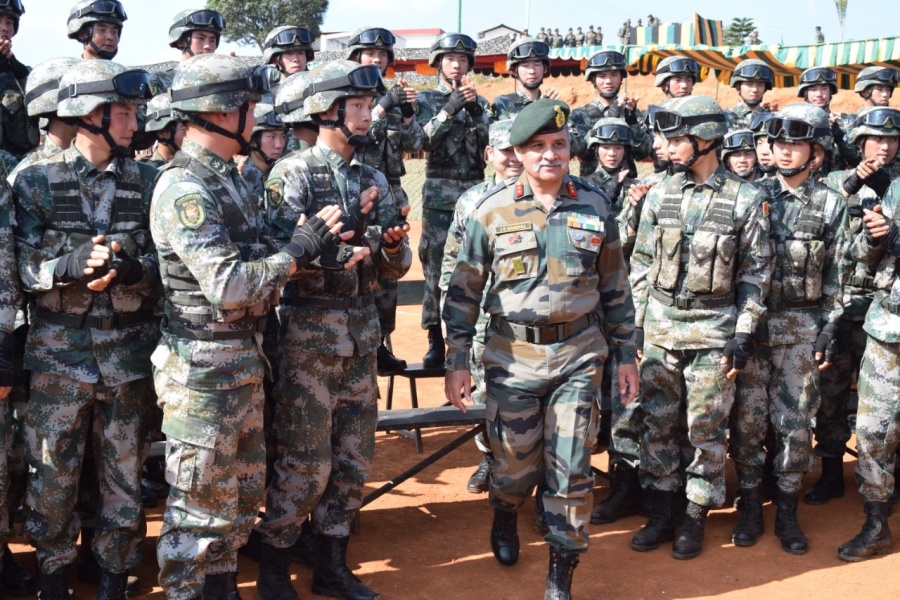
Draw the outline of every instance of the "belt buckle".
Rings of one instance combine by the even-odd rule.
[[[543,343],[543,338],[541,329],[538,327],[533,327],[525,326],[525,333],[526,341],[533,344],[539,344]]]
[[[688,310],[690,307],[690,299],[679,296],[673,296],[674,306],[681,310]]]
[[[96,317],[97,320],[94,328],[105,331],[113,329],[114,325],[114,317]]]

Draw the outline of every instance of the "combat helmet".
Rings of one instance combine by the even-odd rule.
[[[145,104],[152,96],[149,73],[142,70],[130,70],[119,64],[102,59],[98,60],[81,61],[71,66],[62,76],[59,83],[57,115],[61,118],[72,117],[77,125],[93,134],[99,134],[106,140],[113,155],[119,157],[130,157],[132,153],[131,148],[118,145],[109,133],[109,126],[112,103]],[[101,126],[94,125],[84,120],[93,110],[103,105],[103,117]]]
[[[155,96],[148,102],[146,110],[146,120],[145,131],[150,132],[155,132],[164,130],[171,124],[179,120],[173,117],[173,112],[171,108],[171,96],[167,93],[163,93]]]
[[[686,97],[671,99],[656,111],[654,117],[654,127],[664,138],[672,138],[686,136],[693,148],[693,155],[684,163],[674,164],[673,169],[677,172],[687,171],[699,158],[715,150],[720,144],[728,130],[726,114],[712,98],[705,96],[686,96]],[[697,139],[714,142],[704,150],[700,150]]]
[[[851,144],[855,144],[867,136],[900,137],[900,110],[881,106],[870,106],[860,110],[849,133],[848,140]]]
[[[502,150],[508,149],[512,147],[510,139],[510,134],[514,120],[510,118],[496,121],[491,124],[489,128],[489,146],[495,149]]]
[[[303,27],[288,25],[275,28],[267,34],[263,44],[263,64],[272,64],[281,53],[288,52],[297,52],[304,51],[308,62],[314,60],[314,37],[311,31]]]
[[[877,85],[882,85],[892,89],[896,87],[900,81],[900,73],[894,68],[878,66],[870,66],[861,70],[857,77],[854,92],[862,95],[867,88]]]
[[[256,124],[252,131],[253,134],[266,131],[284,131],[285,125],[281,120],[280,116],[274,111],[274,105],[260,102],[256,106],[254,110],[254,116],[256,120]]]
[[[169,29],[169,46],[183,51],[193,55],[190,49],[190,41],[185,39],[192,31],[206,31],[215,34],[217,46],[220,45],[221,34],[226,28],[224,17],[217,11],[210,9],[187,9],[176,14]]]
[[[388,57],[388,64],[393,64],[395,57],[393,48],[396,43],[396,37],[388,30],[383,28],[371,27],[362,27],[353,31],[348,42],[348,46],[344,54],[344,59],[358,62],[359,58],[358,53],[366,49],[375,49],[386,50]]]
[[[515,70],[518,65],[525,62],[534,61],[538,61],[542,62],[545,68],[545,73],[549,71],[550,67],[549,46],[545,43],[530,37],[525,37],[518,40],[510,46],[507,55],[506,67],[508,72],[515,74]]]
[[[466,55],[469,59],[469,70],[474,66],[477,43],[469,36],[464,34],[451,32],[443,34],[430,47],[429,65],[434,68],[440,70],[440,64],[441,58],[444,54],[453,53],[458,53]]]
[[[192,57],[178,66],[170,90],[172,100],[171,107],[184,115],[185,119],[215,133],[235,140],[241,145],[238,154],[245,154],[250,142],[242,136],[251,101],[259,101],[261,94],[270,92],[278,77],[278,72],[270,66],[247,66],[238,58],[220,54],[203,54]],[[240,115],[237,131],[228,131],[212,123],[199,115],[208,112],[228,112],[239,111]]]
[[[773,141],[782,140],[792,142],[805,142],[820,145],[828,156],[833,152],[834,140],[830,127],[828,115],[825,111],[818,107],[808,103],[796,103],[787,106],[776,113],[774,117],[767,122],[766,129],[769,139]],[[786,177],[791,177],[808,168],[813,159],[813,152],[810,152],[809,158],[805,164],[797,168],[788,169],[778,168],[779,173]]]
[[[605,50],[592,55],[588,61],[585,71],[585,79],[590,82],[597,73],[607,71],[619,71],[624,79],[627,75],[627,64],[625,55],[617,51]]]
[[[804,70],[801,74],[798,89],[798,97],[805,98],[805,91],[812,86],[827,84],[830,89],[832,94],[836,94],[838,90],[837,85],[837,75],[832,69],[825,67],[814,67]]]
[[[44,61],[32,69],[27,78],[25,89],[25,100],[28,117],[56,117],[58,105],[58,90],[61,77],[70,69],[81,61],[74,58],[55,58]]]
[[[18,33],[20,17],[25,13],[25,9],[21,1],[22,0],[5,0],[0,6],[0,14],[10,17],[14,22],[14,34]]]
[[[735,67],[730,80],[730,86],[734,88],[738,87],[741,82],[764,82],[766,91],[772,90],[774,83],[774,72],[764,61],[757,59],[748,59],[741,62]]]
[[[273,110],[280,118],[283,124],[291,126],[302,123],[312,124],[312,120],[304,110],[305,92],[310,81],[310,71],[292,74],[279,85],[275,98]]]
[[[657,66],[655,74],[655,87],[662,87],[671,78],[677,76],[690,76],[696,84],[699,79],[699,74],[700,68],[698,63],[692,58],[681,56],[670,56],[661,60]]]
[[[589,148],[593,148],[598,145],[622,145],[628,147],[633,146],[633,132],[625,120],[620,118],[601,118],[591,128],[588,138],[588,144]]]
[[[346,127],[343,108],[347,98],[361,96],[377,96],[385,92],[385,88],[379,67],[372,65],[361,65],[352,61],[338,60],[318,66],[310,74],[310,81],[304,94],[304,111],[311,116],[313,122],[323,127],[340,129],[347,138],[348,142],[355,146],[363,146],[369,142],[369,136],[362,136],[354,134]],[[321,114],[327,112],[335,103],[339,103],[338,118],[334,120],[322,119]]]
[[[101,59],[110,60],[118,53],[118,48],[113,51],[103,51],[93,41],[93,24],[98,22],[112,24],[118,27],[120,38],[124,22],[128,19],[121,3],[117,0],[80,0],[70,11],[67,23],[67,38],[78,40],[84,45],[89,45],[92,49]]]
[[[755,150],[755,145],[754,132],[749,129],[737,129],[728,132],[723,139],[721,155],[723,162],[727,159],[728,155],[734,152],[744,150]]]

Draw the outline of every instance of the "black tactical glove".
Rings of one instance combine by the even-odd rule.
[[[454,90],[449,96],[447,103],[444,105],[443,110],[448,114],[452,116],[459,112],[466,104],[466,99],[464,93],[459,90]]]
[[[325,220],[317,216],[313,216],[302,225],[298,224],[295,228],[290,242],[284,246],[283,251],[289,254],[296,260],[298,268],[306,267],[310,262],[320,255],[325,247],[333,245],[335,237]]]
[[[891,177],[884,168],[880,168],[861,182],[863,183],[874,191],[877,195],[880,198],[884,196],[891,184]]]
[[[390,230],[396,227],[403,227],[408,225],[407,219],[398,211],[393,220],[384,228],[384,232]],[[383,241],[382,244],[384,248],[393,249],[401,245],[403,240],[395,240],[391,242]]]
[[[837,343],[837,325],[833,323],[828,323],[822,329],[816,341],[815,352],[822,354],[822,358],[817,362],[833,362],[838,350]]]
[[[378,101],[378,105],[381,106],[385,113],[389,113],[393,108],[398,107],[405,103],[406,97],[404,88],[399,85],[395,85]]]
[[[844,179],[842,183],[843,190],[849,195],[852,196],[858,193],[864,185],[856,170],[852,170]]]
[[[482,106],[475,100],[465,104],[465,108],[469,115],[475,118],[481,117],[484,111]]]
[[[90,258],[95,244],[93,241],[87,241],[75,248],[72,252],[65,254],[59,258],[55,270],[56,280],[62,283],[69,283],[81,280],[89,276],[85,275],[84,270],[88,267],[87,262]]]
[[[605,112],[604,117],[607,118],[624,118],[626,114],[625,108],[617,102],[613,101],[608,107]]]
[[[345,244],[331,244],[323,248],[321,255],[318,260],[318,264],[322,269],[333,270],[343,270],[354,254],[353,246]]]
[[[11,333],[0,331],[0,387],[8,387],[15,384],[14,358],[16,347],[15,336]]]
[[[145,272],[143,263],[139,260],[129,255],[123,248],[118,252],[114,254],[108,269],[115,269],[117,274],[111,283],[130,286],[139,282],[143,279]]]
[[[751,334],[743,333],[736,333],[734,338],[728,342],[723,352],[724,355],[734,369],[741,370],[745,369],[748,361],[754,356],[755,347]]]

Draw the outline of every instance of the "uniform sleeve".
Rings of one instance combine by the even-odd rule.
[[[60,232],[47,233],[46,224],[52,212],[50,200],[41,193],[42,186],[47,189],[46,180],[36,170],[28,169],[17,175],[14,191],[15,213],[16,225],[14,231],[18,269],[21,285],[25,291],[38,292],[52,290],[55,284],[54,279],[55,269],[61,251],[66,241],[66,236]]]
[[[409,123],[405,123],[402,117],[399,113],[401,109],[397,108],[395,110],[398,114],[400,121],[399,132],[400,130],[400,144],[402,149],[407,152],[417,152],[423,149],[426,137],[421,125],[415,116]]]
[[[9,187],[4,181],[0,187],[0,331],[11,333],[15,327],[16,314],[22,303],[22,297],[16,263],[15,244],[13,232],[13,196]]]
[[[481,96],[477,96],[477,102],[482,107],[482,111],[481,115],[477,117],[473,117],[467,113],[467,119],[474,120],[474,127],[477,138],[478,146],[483,154],[484,149],[489,143],[489,129],[491,122],[490,106],[487,100]]]
[[[460,370],[469,368],[469,353],[476,330],[475,326],[481,310],[481,301],[492,261],[489,239],[483,224],[473,216],[467,223],[456,265],[450,277],[447,294],[442,314],[447,330],[447,342],[448,346],[447,363],[447,370]]]
[[[475,193],[470,189],[461,195],[455,207],[453,219],[449,227],[442,260],[439,282],[439,288],[445,296],[449,286],[450,277],[456,265],[470,211],[472,210],[472,197]]]
[[[599,283],[600,301],[605,319],[608,344],[615,355],[618,364],[633,364],[636,358],[635,339],[635,312],[627,266],[624,258],[616,224],[612,216],[608,216],[605,227],[607,236],[601,248],[597,261],[597,270],[600,278]]]
[[[846,220],[846,204],[841,196],[833,192],[827,204],[831,210],[827,212],[828,220],[825,230],[825,262],[822,275],[822,325],[829,323],[837,324],[844,311],[843,298],[842,256],[845,252]]]
[[[884,238],[876,241],[869,238],[867,234],[867,228],[864,224],[862,230],[853,240],[848,240],[849,246],[849,254],[853,259],[869,265],[876,265],[882,259],[884,252],[888,249]],[[891,219],[896,213],[896,209],[900,196],[900,179],[895,179],[884,196],[880,203],[884,215]]]
[[[422,128],[424,136],[423,149],[431,151],[440,146],[444,138],[450,130],[454,116],[448,116],[442,121],[437,118],[440,113],[445,102],[443,94],[436,90],[430,90],[419,93],[417,98],[419,109],[416,119]]]
[[[387,278],[400,279],[408,272],[412,262],[412,254],[409,244],[409,237],[404,237],[401,241],[401,249],[392,255],[385,250],[382,232],[395,221],[398,213],[395,201],[385,178],[380,172],[376,172],[375,180],[378,191],[376,211],[377,246],[373,250],[373,256],[382,276]]]
[[[635,310],[635,323],[636,327],[642,328],[646,311],[649,292],[649,283],[647,279],[653,260],[654,251],[653,242],[653,234],[657,219],[657,212],[660,205],[662,192],[660,186],[655,186],[646,194],[631,260],[631,272],[629,277],[632,288],[633,299]]]
[[[749,185],[741,184],[738,201],[746,207],[745,218],[740,225],[738,252],[739,262],[736,269],[736,304],[738,315],[735,332],[751,334],[755,331],[760,320],[766,311],[765,300],[771,285],[772,273],[772,252],[767,211],[767,199],[763,193]]]
[[[257,261],[243,261],[239,249],[231,240],[217,202],[202,187],[188,183],[177,183],[158,193],[153,206],[152,232],[155,238],[165,240],[195,278],[208,301],[222,310],[233,310],[251,306],[269,297],[287,282],[292,258],[285,253],[278,253]],[[180,217],[177,203],[202,207],[204,218],[195,228],[193,220],[187,226]]]

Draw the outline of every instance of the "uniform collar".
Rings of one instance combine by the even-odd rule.
[[[356,167],[362,164],[358,159],[355,151],[348,165],[341,155],[334,150],[324,144],[321,140],[317,140],[315,147],[321,155],[324,160],[336,169],[339,169],[345,167]]]
[[[226,161],[203,146],[192,140],[185,139],[182,144],[181,151],[205,166],[219,178],[223,181],[229,179],[230,173],[235,167],[234,161]]]
[[[69,149],[65,150],[65,160],[75,171],[79,178],[83,179],[93,174],[98,175],[108,173],[117,178],[119,177],[121,160],[114,157],[103,171],[98,170],[75,146],[74,142]]]
[[[701,183],[695,183],[688,173],[679,174],[683,177],[681,185],[682,192],[690,187],[695,187],[705,186],[711,188],[715,193],[720,193],[724,184],[727,179],[728,173],[724,166],[720,163],[717,169],[709,176],[707,180]]]
[[[534,196],[533,192],[528,181],[527,175],[523,172],[516,182],[515,180],[514,192],[516,200]],[[559,196],[573,199],[577,199],[577,191],[574,182],[569,174],[565,174],[559,193]],[[513,181],[511,178],[509,181]]]
[[[811,173],[810,176],[795,190],[789,190],[780,179],[776,178],[781,192],[777,195],[781,198],[788,197],[794,198],[806,206],[811,201],[815,186],[815,180]]]

